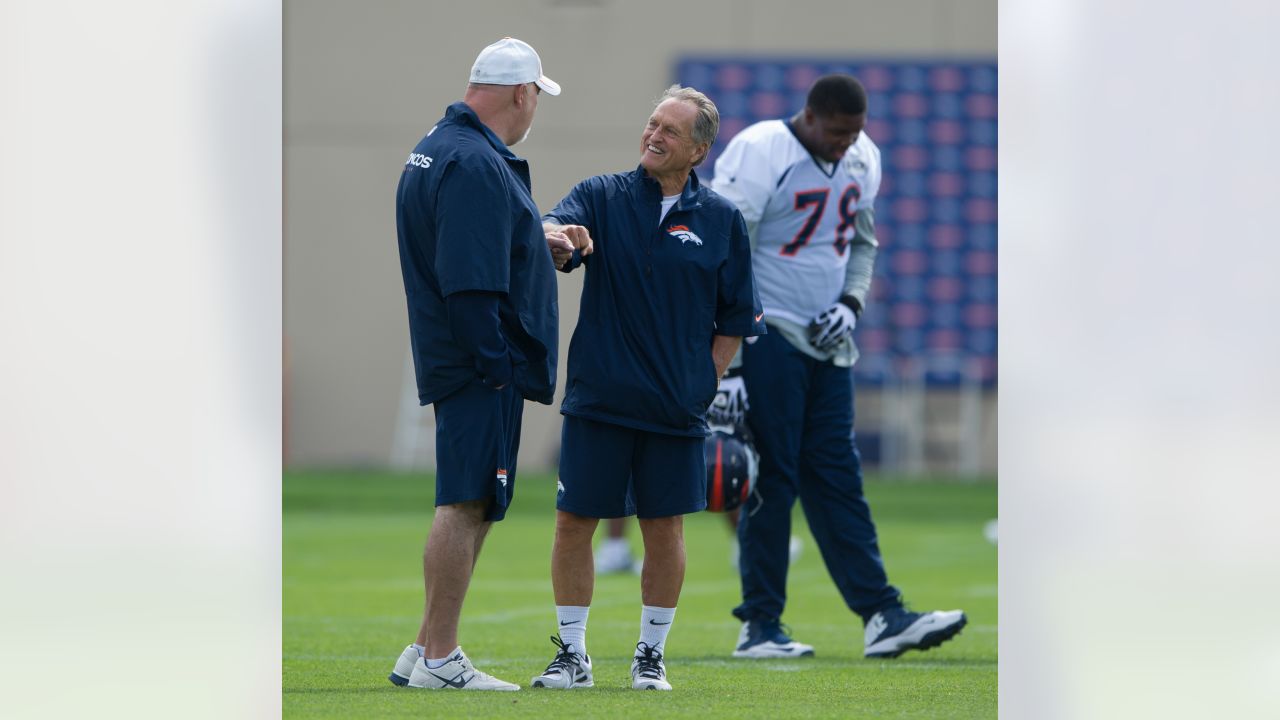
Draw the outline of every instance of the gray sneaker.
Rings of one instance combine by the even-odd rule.
[[[589,656],[575,652],[571,645],[565,644],[558,635],[549,638],[558,648],[557,654],[542,674],[532,679],[531,688],[552,688],[567,689],[587,687],[593,687],[592,665]]]
[[[458,646],[445,664],[437,668],[428,668],[423,658],[418,658],[413,668],[408,685],[415,688],[438,689],[510,691],[520,690],[519,686],[493,677],[476,669]]]
[[[673,688],[666,679],[665,668],[662,655],[656,648],[641,642],[637,644],[637,654],[633,659],[631,670],[633,680],[632,689],[659,690],[669,691]]]
[[[405,648],[402,654],[397,660],[393,670],[388,678],[393,684],[403,687],[408,685],[415,664],[421,656],[412,644]]]

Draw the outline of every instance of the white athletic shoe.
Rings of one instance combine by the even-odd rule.
[[[639,690],[657,690],[670,691],[673,687],[666,681],[665,668],[662,654],[655,648],[640,641],[637,645],[637,654],[634,658],[631,667],[632,681],[632,688]]]
[[[792,640],[779,622],[752,621],[743,623],[733,657],[758,659],[779,658],[811,657],[815,654],[812,646]]]
[[[625,539],[615,539],[609,538],[601,542],[599,547],[595,554],[595,569],[597,574],[625,573],[634,571],[629,545]]]
[[[416,662],[421,657],[412,644],[405,648],[402,654],[397,660],[393,670],[388,679],[394,684],[402,687],[408,685]]]
[[[414,666],[408,683],[408,687],[432,689],[515,691],[521,689],[518,685],[506,682],[476,670],[459,646],[443,666],[436,668],[428,668],[423,658],[418,658]]]
[[[550,638],[558,649],[557,654],[542,674],[532,679],[531,688],[551,688],[568,689],[594,686],[591,659],[587,656],[573,651],[572,646],[565,644],[558,635]]]
[[[937,646],[957,635],[968,621],[965,614],[959,610],[916,613],[899,607],[876,613],[867,623],[865,630],[865,647],[864,656],[868,658],[894,658],[909,650],[926,650]]]

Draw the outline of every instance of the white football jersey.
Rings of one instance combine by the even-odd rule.
[[[855,236],[854,219],[858,212],[872,208],[881,180],[880,151],[864,131],[838,164],[818,161],[804,147],[783,119],[754,123],[734,137],[716,161],[712,188],[736,204],[746,219],[753,247],[753,271],[766,317],[780,318],[803,325],[840,298],[845,283],[850,243]]]

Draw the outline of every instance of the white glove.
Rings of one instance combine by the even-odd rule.
[[[808,329],[809,339],[812,345],[821,352],[833,352],[843,340],[851,336],[856,324],[856,315],[850,307],[838,301],[820,313],[811,321]]]
[[[716,394],[707,412],[707,422],[713,425],[726,426],[733,426],[745,423],[745,415],[749,407],[745,385],[742,377],[732,377],[721,380]]]

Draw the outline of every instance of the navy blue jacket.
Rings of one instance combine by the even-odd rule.
[[[753,277],[747,228],[740,212],[731,202],[705,187],[692,172],[678,201],[660,224],[661,192],[659,184],[639,168],[631,172],[592,177],[580,183],[544,218],[550,222],[586,226],[594,241],[594,252],[582,259],[576,252],[564,271],[587,265],[580,313],[570,346],[563,413],[653,432],[694,437],[707,435],[705,412],[718,387],[711,351],[713,335],[749,337],[766,333]]]
[[[437,401],[476,379],[486,380],[485,359],[474,355],[475,339],[459,338],[451,331],[445,298],[456,293],[476,291],[500,294],[497,315],[510,357],[513,382],[523,397],[549,405],[554,396],[558,333],[558,310],[555,271],[532,195],[527,161],[516,157],[463,102],[451,104],[438,124],[419,142],[405,164],[397,191],[397,222],[401,265],[407,299],[411,342],[421,405]]]

